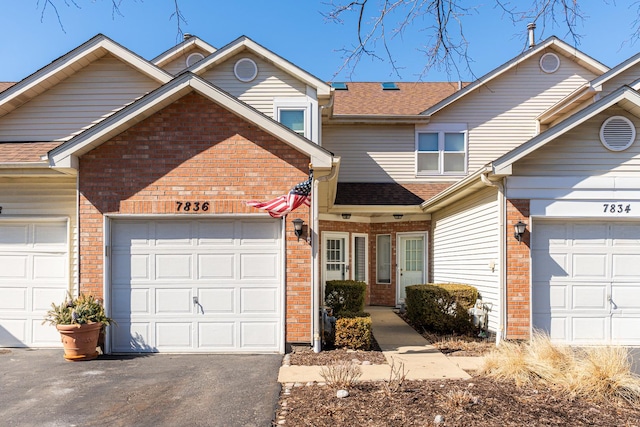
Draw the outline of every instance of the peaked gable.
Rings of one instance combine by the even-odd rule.
[[[186,39],[182,42],[162,53],[150,61],[159,67],[167,70],[171,68],[171,64],[179,60],[184,57],[186,59],[190,55],[194,53],[199,53],[205,57],[216,51],[216,48],[195,36],[189,36],[185,35]],[[185,65],[178,71],[181,71],[187,68],[186,62]]]
[[[315,89],[319,98],[328,98],[331,94],[331,88],[328,84],[267,49],[245,36],[242,36],[234,41],[219,49],[208,57],[188,68],[187,71],[200,75],[207,70],[225,61],[241,52],[246,50],[253,53],[293,76],[307,85]]]
[[[629,86],[623,86],[595,103],[585,108],[546,131],[541,133],[524,144],[497,159],[491,163],[493,173],[499,175],[510,174],[512,165],[517,161],[540,148],[586,121],[615,104],[619,104],[625,109],[640,117],[640,94]]]
[[[50,165],[54,167],[77,168],[77,157],[89,151],[182,97],[194,91],[215,102],[235,114],[253,123],[263,130],[310,157],[314,168],[320,170],[332,168],[333,158],[331,153],[256,110],[201,78],[191,73],[184,73],[170,82],[106,119],[60,146],[52,150],[49,154]]]
[[[423,112],[422,115],[432,115],[476,90],[527,60],[545,50],[551,49],[556,52],[572,60],[597,75],[601,75],[609,70],[608,67],[567,44],[554,36],[553,36],[486,74],[464,88],[441,101]]]
[[[161,84],[168,82],[172,76],[143,58],[118,44],[102,34],[98,34],[88,41],[12,86],[0,93],[0,116],[4,115],[30,100],[96,60],[110,54],[145,75]]]

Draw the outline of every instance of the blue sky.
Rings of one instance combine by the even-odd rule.
[[[206,0],[179,0],[187,23],[182,25],[183,31],[194,34],[216,47],[220,47],[240,36],[245,35],[320,78],[329,81],[411,81],[417,79],[425,64],[424,54],[418,51],[424,33],[419,22],[392,43],[394,57],[402,68],[400,78],[395,75],[387,62],[364,59],[350,77],[344,72],[334,77],[342,62],[339,50],[355,43],[355,21],[348,21],[341,25],[327,22],[320,13],[329,11],[328,0],[244,0],[240,1]],[[110,0],[74,0],[82,7],[66,6],[63,0],[58,0],[58,8],[65,31],[63,32],[52,9],[47,10],[41,23],[41,0],[22,0],[7,2],[0,20],[0,81],[18,81],[99,33],[104,34],[149,60],[178,42],[176,21],[168,19],[173,11],[173,0],[123,0],[121,7],[122,16],[112,17]],[[631,25],[638,12],[621,1],[615,7],[612,0],[588,0],[583,7],[588,20],[576,30],[584,35],[578,49],[609,66],[613,66],[640,51],[640,43],[626,43],[632,32]],[[492,7],[492,1],[486,0],[473,15],[463,17],[464,29],[470,44],[469,53],[474,62],[472,66],[476,76],[483,75],[521,52],[525,45],[526,21],[515,26]],[[421,78],[426,81],[458,80],[458,76],[433,70]],[[543,32],[539,25],[537,35],[544,38],[554,35],[565,38],[564,30],[548,28]],[[462,80],[471,80],[470,73],[461,75]],[[468,4],[482,1],[461,0]]]

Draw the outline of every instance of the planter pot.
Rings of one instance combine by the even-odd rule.
[[[64,359],[72,361],[82,361],[95,359],[98,355],[96,349],[99,335],[102,328],[102,323],[91,323],[87,324],[55,325],[61,335],[64,351]]]

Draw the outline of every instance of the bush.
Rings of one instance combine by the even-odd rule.
[[[366,286],[365,282],[349,280],[335,280],[326,282],[325,293],[325,303],[333,309],[334,316],[338,316],[342,312],[351,312],[355,313],[362,312],[364,308]]]
[[[355,317],[351,318],[345,317],[337,319],[335,330],[335,347],[344,347],[356,350],[370,350],[372,346],[371,318],[368,316],[366,317]]]
[[[425,284],[423,285],[413,285],[406,288],[406,300],[407,309],[406,314],[410,321],[416,326],[439,333],[468,333],[474,330],[468,310],[472,307],[479,295],[476,289],[467,285],[445,284]]]

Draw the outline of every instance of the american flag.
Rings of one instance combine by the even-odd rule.
[[[265,210],[269,213],[269,215],[275,218],[280,218],[285,216],[290,212],[296,209],[302,205],[310,206],[311,200],[310,196],[313,177],[313,172],[311,171],[308,179],[305,181],[298,184],[285,195],[280,196],[270,201],[265,202],[253,201],[246,202],[246,205]]]

